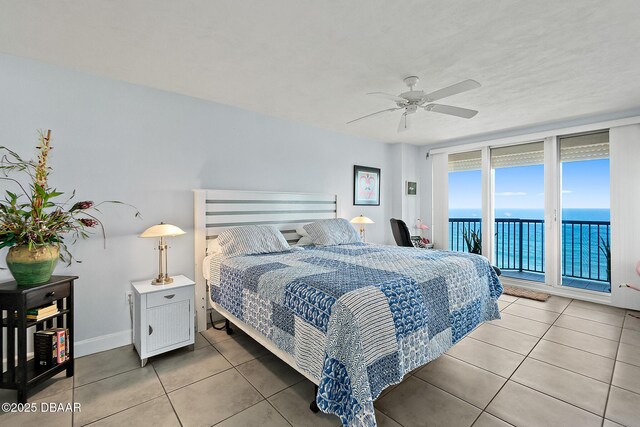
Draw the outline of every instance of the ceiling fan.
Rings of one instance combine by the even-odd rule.
[[[374,92],[366,94],[388,99],[396,103],[396,107],[383,110],[349,121],[348,124],[376,115],[387,112],[391,112],[404,109],[398,128],[398,132],[404,131],[410,128],[411,123],[410,116],[418,111],[418,107],[428,111],[451,115],[467,119],[474,117],[479,111],[458,107],[432,103],[434,101],[461,93],[482,86],[477,81],[469,79],[433,92],[427,93],[421,90],[413,90],[420,78],[411,75],[403,80],[405,84],[409,87],[409,91],[403,92],[397,96],[381,92]]]

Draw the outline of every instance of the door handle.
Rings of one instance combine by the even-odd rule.
[[[52,292],[49,292],[44,296],[49,297],[53,297],[55,295],[55,291],[50,291]]]
[[[153,333],[153,329],[151,325],[148,326],[149,330],[148,334],[151,335]]]
[[[175,294],[170,294],[172,295],[165,295],[164,298],[169,299],[173,299],[171,298],[175,297]]]

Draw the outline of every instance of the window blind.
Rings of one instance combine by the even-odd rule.
[[[465,152],[461,153],[449,154],[448,159],[448,168],[449,172],[453,172],[475,170],[481,170],[481,151],[479,150],[475,151]]]
[[[491,149],[491,164],[493,168],[502,168],[524,166],[531,165],[544,164],[544,144],[542,141],[536,142],[511,146],[494,148]]]
[[[565,162],[590,160],[599,159],[605,159],[609,157],[609,132],[606,130],[593,133],[563,136],[559,137],[560,151],[560,160]]]

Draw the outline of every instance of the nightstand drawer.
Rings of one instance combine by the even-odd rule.
[[[193,288],[189,286],[190,287],[184,287],[173,289],[169,289],[159,292],[155,292],[147,295],[147,308],[150,308],[168,304],[175,303],[179,301],[188,300],[193,298]]]
[[[69,283],[61,284],[50,286],[30,292],[26,293],[26,305],[27,309],[33,308],[49,304],[56,300],[70,296],[70,287]]]

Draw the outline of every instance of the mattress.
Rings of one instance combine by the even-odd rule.
[[[316,400],[320,410],[338,415],[345,426],[376,426],[373,402],[386,387],[400,382],[406,373],[435,359],[483,322],[499,318],[497,299],[502,292],[502,285],[486,258],[471,254],[358,243],[349,245],[314,247],[288,252],[227,258],[217,255],[208,258],[211,299],[249,325],[294,359],[299,369],[318,382],[319,388]]]

